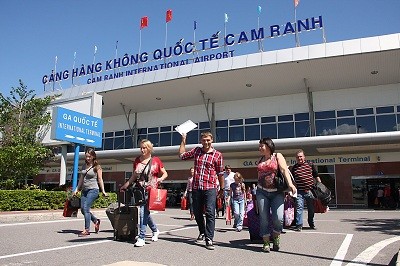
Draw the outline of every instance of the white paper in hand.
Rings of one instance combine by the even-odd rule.
[[[181,134],[182,135],[187,133],[197,127],[197,125],[193,122],[190,120],[188,120],[175,128],[175,130]]]

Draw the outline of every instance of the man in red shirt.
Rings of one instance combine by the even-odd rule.
[[[307,204],[308,219],[308,223],[311,229],[316,229],[314,221],[314,204],[313,206],[314,197],[311,190],[316,182],[321,182],[321,180],[316,169],[315,165],[306,161],[303,149],[296,152],[296,159],[297,163],[292,167],[291,171],[293,176],[295,180],[297,190],[296,209],[296,226],[295,231],[301,231],[303,226],[303,220],[304,200]]]
[[[196,147],[186,152],[185,148],[186,142],[186,134],[182,134],[182,138],[179,150],[180,159],[185,160],[194,159],[194,172],[192,193],[193,203],[193,211],[200,233],[196,241],[198,243],[206,243],[206,248],[210,250],[214,250],[213,240],[215,228],[215,219],[216,197],[218,192],[222,198],[223,194],[224,180],[221,174],[223,171],[223,155],[212,147],[213,137],[210,132],[202,132],[200,141],[203,147]],[[217,180],[219,180],[220,188],[217,193]],[[203,212],[204,205],[206,218],[204,222]]]

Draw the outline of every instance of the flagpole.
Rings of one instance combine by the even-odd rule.
[[[141,50],[142,36],[142,29],[140,29],[139,42],[139,55],[140,57]]]
[[[261,29],[260,28],[260,18],[261,10],[262,10],[261,6],[258,6],[258,15],[257,26],[257,30]],[[258,41],[259,47],[259,51],[262,52],[263,52],[263,39],[259,40]]]
[[[54,93],[55,85],[55,81],[57,73],[56,68],[57,63],[58,59],[57,55],[55,58],[54,76],[53,83],[53,89],[52,89]]]
[[[295,27],[295,39],[296,47],[299,47],[300,46],[299,37],[298,39],[297,24],[297,7],[295,3],[294,10],[294,17],[295,23],[294,21]]]
[[[94,48],[94,52],[93,65],[94,66],[95,62],[95,58],[97,50],[97,46],[95,44]],[[94,76],[94,75],[92,72],[92,80]],[[94,71],[94,67],[93,68]]]
[[[165,31],[165,44],[164,48],[166,49],[167,43],[167,28],[168,22],[166,22]],[[164,63],[166,63],[166,59],[167,60],[165,56],[164,57]]]
[[[322,28],[323,42],[326,43],[326,37],[324,27],[322,27]]]
[[[118,53],[118,40],[116,41],[115,54],[115,61],[117,59]],[[115,67],[114,69],[114,75],[115,73]],[[118,68],[119,70],[119,67]]]
[[[224,16],[224,41],[223,39],[224,46],[224,50],[225,52],[229,51],[227,46],[225,42],[226,34],[226,25],[228,20],[228,16],[226,12]]]
[[[198,22],[194,21],[194,27],[193,42],[193,50],[192,55],[194,60],[195,54],[196,52],[197,54],[196,47],[196,33],[197,23]]]
[[[74,58],[72,70],[76,69],[75,68],[76,54],[76,50],[74,53]],[[74,86],[74,77],[72,72],[72,86]]]

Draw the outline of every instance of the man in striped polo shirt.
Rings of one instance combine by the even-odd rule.
[[[318,172],[314,164],[306,161],[303,149],[296,152],[296,159],[297,163],[292,167],[291,171],[296,183],[297,190],[296,211],[296,226],[295,231],[301,231],[303,227],[303,220],[304,200],[307,204],[308,216],[308,223],[311,229],[315,230],[316,229],[314,221],[314,197],[311,190],[316,182],[321,182]]]

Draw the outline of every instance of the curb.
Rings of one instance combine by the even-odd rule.
[[[46,211],[40,210],[42,211],[29,211],[7,212],[0,212],[0,222],[5,224],[9,223],[30,222],[44,221],[59,220],[67,220],[72,217],[63,217],[63,210],[54,210]],[[105,209],[95,209],[91,212],[97,216],[101,217],[106,215]],[[83,218],[83,215],[78,211],[78,216],[73,218]]]
[[[398,254],[397,252],[397,257],[396,264],[394,265],[399,266],[400,266],[400,248]]]

